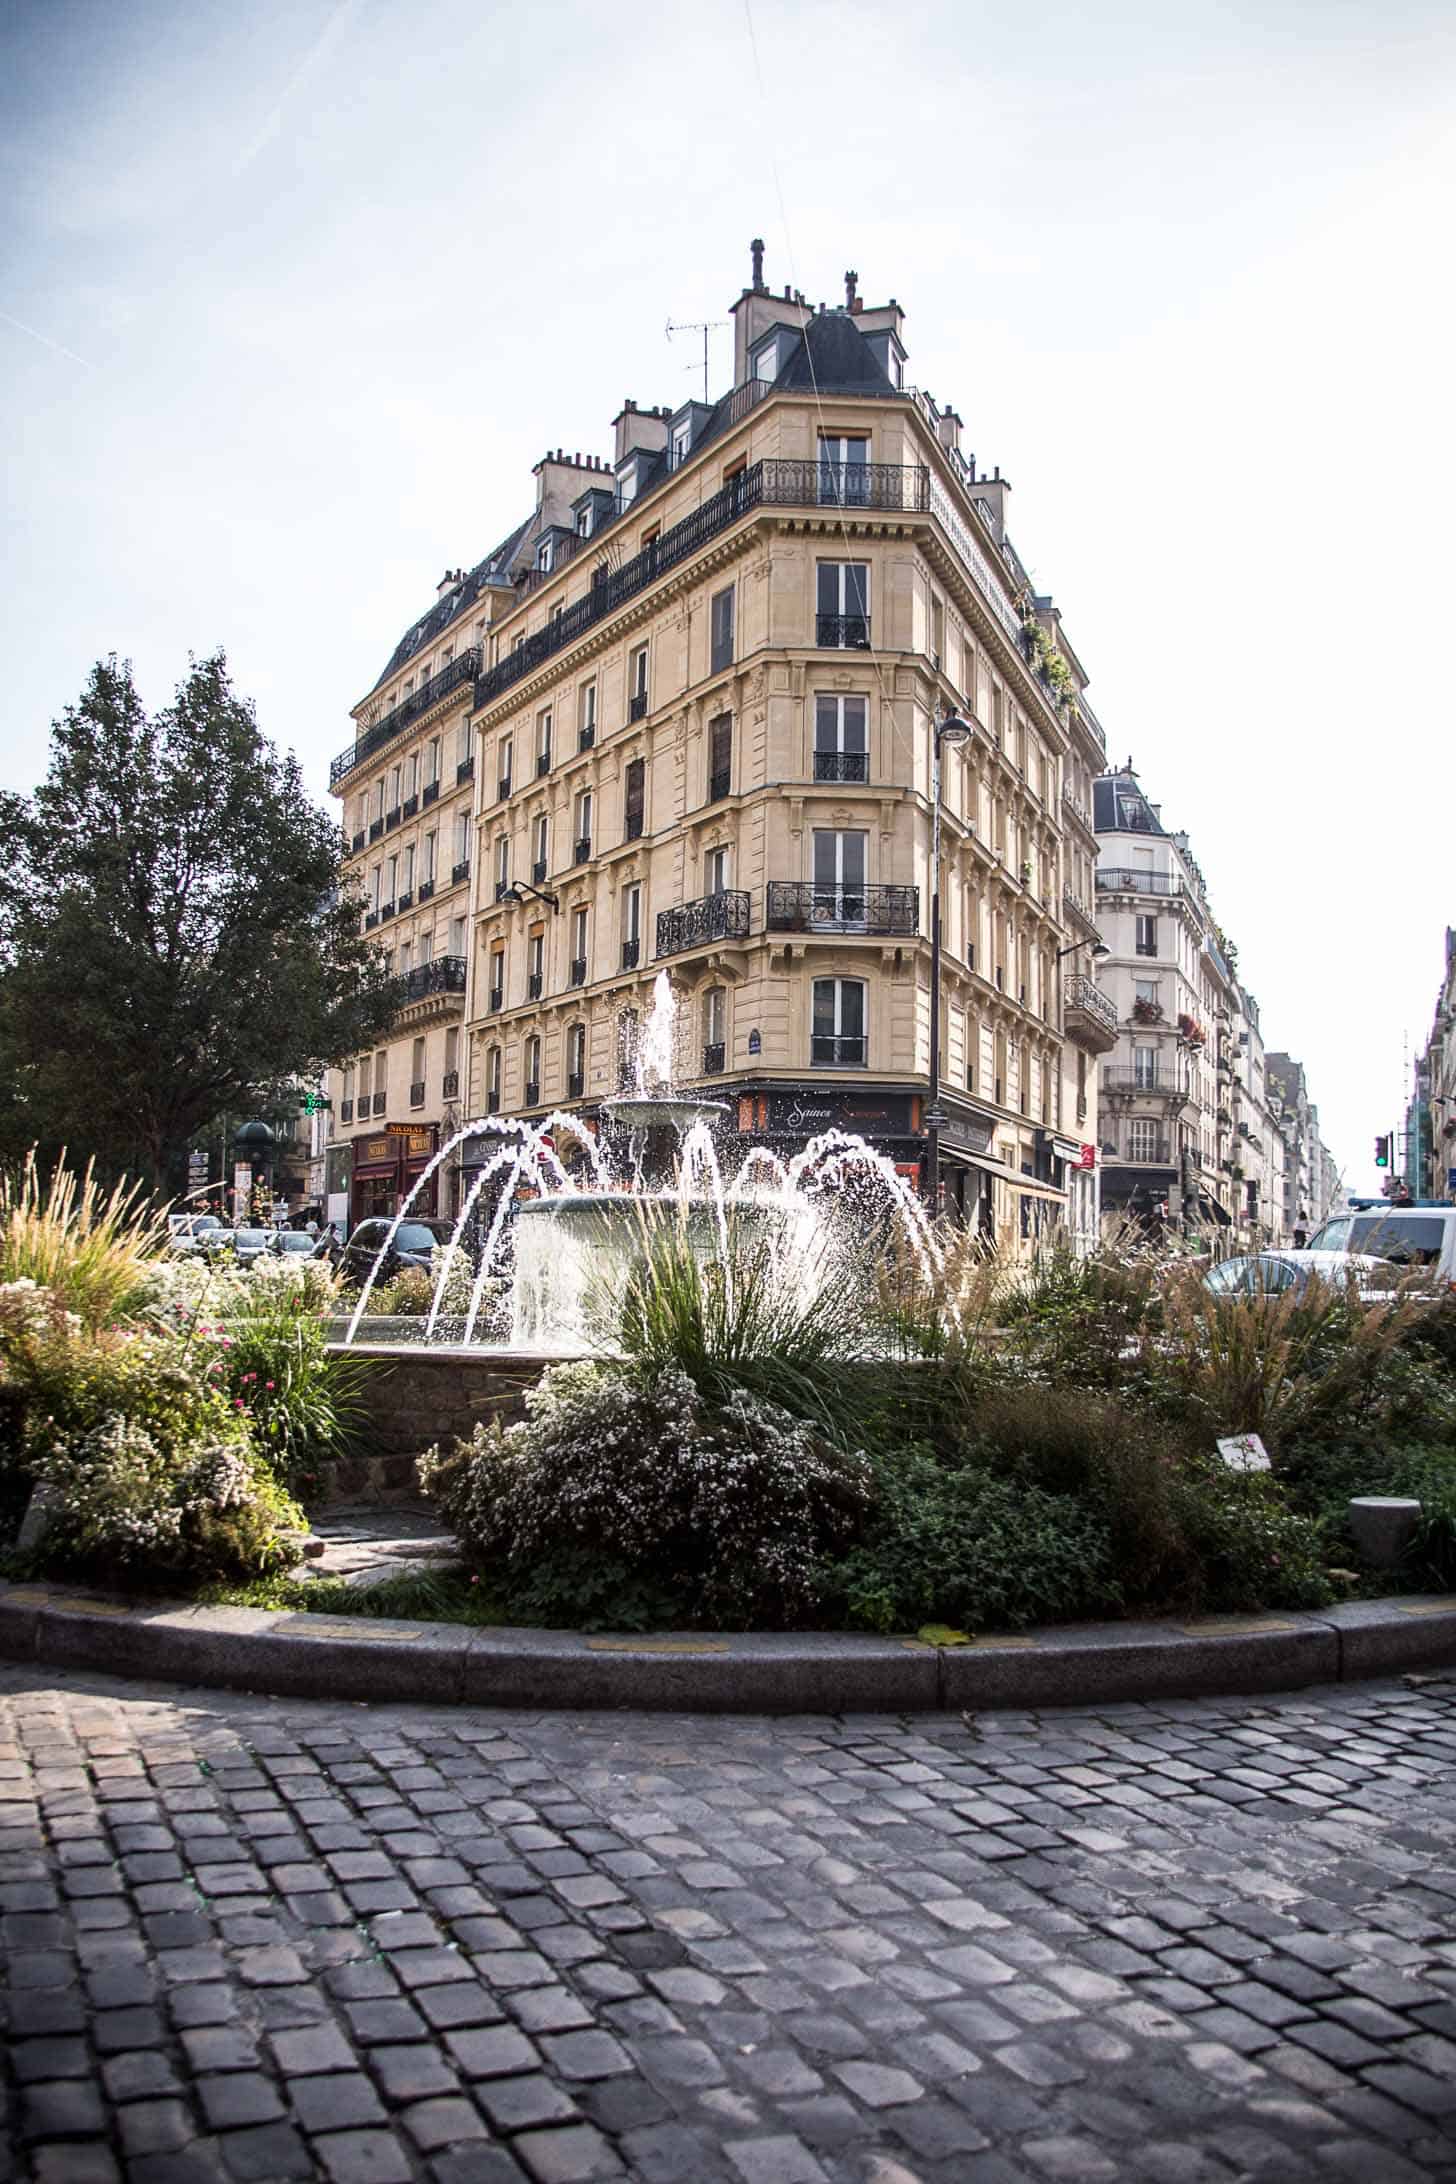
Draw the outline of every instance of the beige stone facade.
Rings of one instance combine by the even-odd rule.
[[[432,811],[443,830],[472,810],[470,847],[437,861],[436,894],[423,913],[398,867],[390,919],[387,865],[377,897],[383,943],[442,954],[447,923],[464,915],[465,881],[441,882],[469,858],[470,917],[459,1110],[473,1117],[594,1109],[615,1090],[659,971],[668,970],[679,1006],[678,1079],[722,1096],[741,1140],[793,1150],[822,1127],[858,1128],[911,1175],[920,1159],[929,1065],[932,719],[955,708],[976,732],[944,759],[942,1157],[947,1199],[984,1227],[1020,1240],[1069,1217],[1085,1237],[1095,1231],[1096,1067],[1116,1028],[1090,977],[1096,851],[1090,783],[1105,766],[1101,732],[1078,692],[1084,678],[1050,600],[1036,600],[1005,533],[1007,486],[960,452],[958,418],[904,385],[898,306],[819,313],[755,286],[738,299],[736,389],[719,405],[621,412],[611,464],[556,452],[538,465],[536,511],[428,620],[433,680],[479,646],[479,674],[341,774],[347,827],[374,915],[378,866],[423,833],[425,810],[404,817],[410,763],[438,737],[446,782]],[[416,1026],[405,1021],[385,1052],[385,1108],[379,1109],[369,1060],[370,1131],[401,1114]],[[421,1002],[427,1118],[448,1121],[441,1039],[461,1022]],[[405,702],[408,637],[399,674],[370,703]],[[361,743],[381,733],[360,708]]]

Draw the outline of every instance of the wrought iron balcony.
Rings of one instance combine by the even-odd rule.
[[[372,1111],[374,1115],[379,1116],[384,1115],[387,1110],[387,1093],[383,1090],[372,1093]]]
[[[1169,897],[1175,897],[1183,892],[1180,882],[1171,876],[1138,869],[1116,868],[1099,868],[1095,876],[1096,892],[1129,892]]]
[[[498,903],[504,901],[510,892],[510,882],[503,878],[498,878],[494,884],[494,901]]]
[[[750,929],[750,898],[746,892],[728,890],[679,905],[658,915],[656,926],[656,956],[660,959],[715,940],[742,940],[748,937]]]
[[[419,809],[419,795],[415,794],[405,799],[401,807],[402,818],[408,819],[416,815]]]
[[[625,839],[629,841],[640,838],[644,830],[644,814],[640,811],[634,811],[626,813],[625,824]]]
[[[500,1013],[503,1008],[504,996],[503,987],[498,985],[490,988],[488,992],[488,1013]]]
[[[548,860],[543,857],[534,861],[531,869],[532,883],[538,887],[544,884],[547,876]]]
[[[640,956],[640,939],[629,939],[623,941],[621,947],[621,966],[624,970],[637,968]]]
[[[411,1108],[420,1108],[425,1104],[426,1084],[424,1080],[411,1083],[409,1090],[409,1104]]]
[[[456,771],[456,786],[461,785],[473,779],[475,770],[474,755],[459,762]]]
[[[331,787],[371,755],[385,747],[443,698],[478,675],[481,664],[479,647],[470,646],[380,720],[370,724],[356,740],[332,761],[330,771]]]
[[[498,778],[498,800],[503,801],[508,799],[512,792],[512,782],[509,774]]]
[[[417,902],[421,906],[433,897],[435,890],[435,883],[432,877],[422,882],[417,891]]]
[[[438,800],[441,788],[439,777],[425,784],[422,793],[422,803],[426,808]]]
[[[870,645],[870,625],[868,616],[858,615],[845,616],[817,614],[815,643],[822,648],[868,649]]]
[[[364,920],[364,930],[368,932],[376,928],[379,923],[379,915],[377,911],[366,913]]]
[[[354,1102],[350,1100],[341,1100],[340,1107],[340,1120],[343,1125],[352,1123],[354,1115]]]
[[[524,1088],[526,1106],[533,1107],[540,1103],[540,1086],[538,1080],[527,1080]]]
[[[579,752],[589,751],[595,744],[595,726],[584,726],[579,731],[578,744]]]
[[[591,855],[591,836],[585,836],[577,839],[574,844],[574,862],[579,865],[589,860]]]
[[[628,723],[635,723],[645,718],[648,710],[648,698],[646,692],[638,692],[630,697],[628,707]]]
[[[396,912],[401,914],[412,907],[414,899],[413,890],[403,890],[396,899]]]
[[[551,753],[549,747],[538,752],[536,763],[536,773],[538,778],[543,777],[548,774],[551,769]]]
[[[500,1111],[501,1101],[501,1095],[499,1089],[492,1089],[487,1094],[486,1106],[488,1114],[495,1114]]]
[[[452,867],[451,884],[455,885],[469,878],[471,866],[469,857],[456,862]]]
[[[576,958],[571,961],[569,967],[569,985],[574,988],[581,987],[586,983],[588,966],[586,958]]]
[[[1079,1045],[1092,1052],[1108,1052],[1116,1045],[1118,1034],[1115,1004],[1082,974],[1066,974],[1063,985],[1064,1027],[1068,1035]]]
[[[766,929],[772,932],[857,932],[915,937],[919,931],[919,895],[916,887],[879,884],[858,887],[819,887],[812,883],[770,881],[766,893]]]
[[[544,981],[543,974],[539,972],[529,974],[527,982],[527,999],[536,1000],[542,997]]]
[[[386,812],[384,823],[386,832],[395,830],[400,824],[402,816],[401,808],[397,806]]]
[[[370,822],[369,831],[369,839],[371,843],[380,838],[384,832],[384,821],[382,816]]]
[[[814,756],[814,780],[819,781],[863,783],[868,782],[868,754],[864,752],[816,749]]]
[[[413,1001],[439,994],[464,994],[466,986],[466,959],[462,956],[445,955],[416,966],[403,976],[402,982],[405,1001]]]
[[[731,768],[722,768],[712,773],[709,778],[707,802],[714,802],[726,798],[731,792]]]
[[[1189,1096],[1187,1087],[1173,1070],[1156,1070],[1150,1073],[1135,1067],[1105,1067],[1100,1078],[1104,1092],[1123,1095],[1138,1093],[1186,1100]]]
[[[350,854],[356,853],[366,845],[366,830],[360,830],[353,835],[350,845]]]
[[[865,1067],[867,1060],[867,1039],[863,1036],[851,1037],[814,1034],[811,1038],[811,1061],[815,1067]]]
[[[725,1046],[722,1041],[705,1044],[703,1051],[702,1074],[707,1075],[722,1074],[725,1064]]]
[[[396,910],[396,903],[392,900],[381,904],[378,914],[378,918],[381,923],[393,918]]]
[[[569,1073],[567,1080],[567,1099],[581,1099],[584,1094],[584,1073],[580,1072]]]
[[[459,1095],[460,1083],[460,1077],[458,1069],[444,1072],[442,1079],[442,1099],[448,1101],[456,1099]]]

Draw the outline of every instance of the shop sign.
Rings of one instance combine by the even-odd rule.
[[[811,1137],[833,1129],[844,1129],[874,1136],[906,1136],[915,1134],[910,1096],[841,1093],[806,1088],[769,1093],[766,1126],[769,1133]]]
[[[435,1133],[433,1128],[408,1130],[405,1134],[406,1140],[406,1157],[412,1160],[418,1158],[427,1158],[435,1151]]]
[[[383,1163],[392,1162],[397,1159],[397,1142],[390,1136],[368,1138],[361,1147],[357,1148],[357,1157],[371,1163]]]
[[[1093,1170],[1096,1166],[1097,1149],[1095,1144],[1088,1143],[1081,1146],[1079,1158],[1077,1164],[1080,1169],[1087,1170]]]
[[[994,1125],[990,1120],[948,1110],[940,1134],[941,1143],[956,1146],[980,1155],[987,1155],[991,1149],[994,1130]]]

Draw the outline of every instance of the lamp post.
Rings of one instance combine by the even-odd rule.
[[[548,905],[556,915],[560,913],[560,902],[558,894],[535,887],[532,883],[517,881],[508,887],[500,899],[517,907],[523,906],[527,895]]]
[[[942,804],[941,748],[944,743],[964,743],[974,735],[974,724],[948,708],[943,718],[933,724],[932,787],[933,815],[932,867],[929,1096],[925,1118],[926,1142],[924,1193],[932,1214],[938,1211],[940,1199],[939,1136],[945,1119],[939,1105],[940,1079],[941,885],[941,826]]]

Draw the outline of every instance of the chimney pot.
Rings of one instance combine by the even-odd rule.
[[[857,272],[851,269],[846,271],[844,275],[846,298],[846,307],[852,313],[857,309]]]
[[[754,291],[762,291],[765,286],[763,276],[764,246],[762,238],[756,238],[751,241],[752,284]]]

